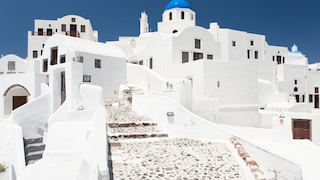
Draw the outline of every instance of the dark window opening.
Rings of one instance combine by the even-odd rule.
[[[58,54],[58,48],[56,47],[54,48],[52,48],[51,51],[51,63],[49,64],[53,65],[56,65],[57,64]]]
[[[258,59],[258,51],[256,51],[254,52],[255,56],[255,59]]]
[[[169,20],[172,20],[172,12],[170,12],[169,15]]]
[[[193,55],[193,60],[196,60],[203,59],[203,53],[198,53],[194,52]]]
[[[140,59],[139,64],[139,65],[143,65],[144,64],[142,59],[141,61]]]
[[[195,39],[195,48],[197,49],[201,49],[201,40],[199,39]]]
[[[178,30],[173,30],[172,34],[173,32],[173,34],[178,32]]]
[[[294,92],[298,92],[298,88],[296,87],[294,87]]]
[[[248,48],[247,53],[247,58],[250,59],[250,50]]]
[[[9,61],[8,64],[8,70],[11,71],[15,71],[15,61]]]
[[[181,18],[182,20],[185,19],[185,14],[183,10],[181,13]]]
[[[71,18],[72,23],[73,22],[76,22],[76,18]]]
[[[309,94],[309,103],[312,103],[313,101],[313,95],[311,94]]]
[[[95,59],[95,68],[101,68],[101,60],[99,59]]]
[[[62,24],[61,26],[61,30],[62,32],[66,32],[66,24]]]
[[[153,69],[153,58],[150,58],[149,61],[149,68],[152,69]]]
[[[282,57],[280,56],[276,56],[277,62],[277,64],[282,64],[282,60],[281,62]]]
[[[60,63],[65,63],[66,61],[66,56],[65,55],[61,55],[60,58]]]
[[[83,82],[91,82],[91,76],[89,75],[83,75]]]
[[[81,32],[85,32],[86,30],[86,29],[85,25],[81,25]]]
[[[209,60],[213,60],[213,55],[211,54],[207,54],[207,59]]]
[[[47,29],[47,36],[52,36],[53,32],[52,29]]]
[[[47,72],[48,70],[48,59],[44,59],[46,60],[43,60],[43,72]]]
[[[317,87],[315,87],[315,93],[319,93],[319,88]]]
[[[189,53],[187,52],[182,52],[182,63],[186,63],[189,62]]]
[[[254,41],[251,40],[250,43],[251,47],[252,46],[254,45]]]
[[[41,36],[43,35],[43,29],[42,28],[38,28],[38,35]]]
[[[38,56],[38,52],[39,51],[35,50],[33,52],[33,58],[37,58]]]

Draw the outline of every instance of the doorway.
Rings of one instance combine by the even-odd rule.
[[[292,125],[293,139],[307,139],[311,140],[311,120],[297,119],[293,119],[292,121]]]
[[[12,99],[12,103],[13,101],[12,106],[12,110],[14,110],[23,105],[27,103],[27,96],[13,96]]]
[[[314,98],[314,108],[319,108],[319,95],[315,95]]]
[[[70,36],[75,37],[77,37],[77,25],[75,24],[71,24],[70,27]]]
[[[65,71],[61,72],[61,106],[63,104],[66,99],[66,90],[65,75]]]

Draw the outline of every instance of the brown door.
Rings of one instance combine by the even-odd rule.
[[[66,92],[65,77],[65,72],[63,72],[65,71],[61,72],[61,104],[63,104],[66,99]]]
[[[293,120],[293,139],[307,139],[311,140],[311,129],[310,122],[312,121],[308,120]]]
[[[12,109],[14,110],[19,107],[25,104],[26,102],[27,104],[27,96],[13,96],[13,102],[12,106],[13,104]]]
[[[70,36],[77,37],[77,25],[73,24],[71,24],[70,27]]]

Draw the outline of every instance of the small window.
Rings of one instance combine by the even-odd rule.
[[[315,87],[315,93],[319,93],[319,88],[317,87]]]
[[[232,41],[232,46],[235,47],[236,47],[236,41]]]
[[[85,32],[86,30],[86,29],[85,25],[81,25],[81,32]]]
[[[91,82],[91,76],[89,75],[83,75],[83,82]]]
[[[56,65],[58,62],[57,63],[58,59],[58,47],[53,47],[55,48],[51,48],[51,60],[50,64],[52,65]]]
[[[258,59],[258,51],[256,51],[254,52],[255,56],[255,59]]]
[[[220,81],[217,81],[217,88],[220,88]]]
[[[191,20],[195,19],[194,18],[193,14],[191,14]]]
[[[48,59],[44,59],[46,60],[43,60],[43,72],[47,72],[48,70]]]
[[[297,79],[295,79],[294,82],[295,85],[297,85]]]
[[[62,24],[61,26],[61,30],[62,32],[66,32],[66,24]]]
[[[38,52],[39,51],[35,50],[33,52],[33,58],[37,58],[38,56]]]
[[[182,63],[186,63],[189,62],[189,53],[187,52],[182,52]]]
[[[182,20],[185,19],[185,14],[183,10],[181,13],[181,18]]]
[[[152,56],[149,60],[149,68],[152,69],[153,69],[153,60]]]
[[[247,58],[250,59],[250,50],[248,48],[247,53]]]
[[[76,18],[71,18],[72,23],[73,22],[76,22]]]
[[[101,68],[101,60],[99,59],[95,59],[95,68]]]
[[[213,60],[213,55],[211,54],[207,54],[207,59],[209,60]]]
[[[252,39],[250,42],[251,47],[252,46],[254,46],[254,41]]]
[[[203,53],[199,53],[195,52],[193,54],[193,60],[198,60],[203,59]]]
[[[296,87],[294,87],[294,92],[298,92],[298,88]]]
[[[178,30],[173,30],[172,34],[173,32],[173,34],[178,32]]]
[[[172,20],[172,12],[170,12],[169,15],[169,20]]]
[[[47,36],[52,36],[53,32],[52,29],[47,29]]]
[[[61,55],[60,58],[60,63],[65,63],[66,61],[66,56],[65,55]]]
[[[312,103],[313,101],[313,95],[311,94],[309,94],[309,103]]]
[[[8,70],[10,71],[14,71],[15,69],[15,61],[8,61]]]
[[[275,61],[275,56],[274,57],[273,55],[272,60]]]
[[[285,57],[283,57],[283,64],[285,64]]]
[[[197,49],[201,49],[201,40],[199,39],[195,39],[195,48]]]
[[[38,35],[41,36],[43,35],[43,29],[42,28],[38,28]]]
[[[143,65],[143,63],[144,65],[143,60],[140,60],[138,64],[141,65]]]

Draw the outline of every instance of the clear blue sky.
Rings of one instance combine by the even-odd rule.
[[[150,29],[154,32],[157,28],[157,22],[161,21],[161,16],[165,6],[171,0],[116,0],[112,1],[106,0],[56,0],[52,1],[44,0],[1,0],[0,20],[1,24],[0,29],[0,54],[6,55],[11,53],[16,54],[24,58],[27,53],[27,31],[33,31],[34,19],[50,19],[54,20],[69,14],[75,14],[91,20],[94,29],[99,31],[99,41],[103,42],[112,40],[116,40],[120,36],[138,35],[139,31],[139,22],[140,12],[146,11],[149,16]],[[320,0],[293,0],[289,1],[281,0],[188,0],[194,10],[197,14],[197,25],[208,28],[210,22],[218,22],[220,27],[241,30],[266,35],[268,44],[284,46],[291,48],[292,44],[296,43],[301,51],[308,57],[310,63],[316,62],[320,62]]]

